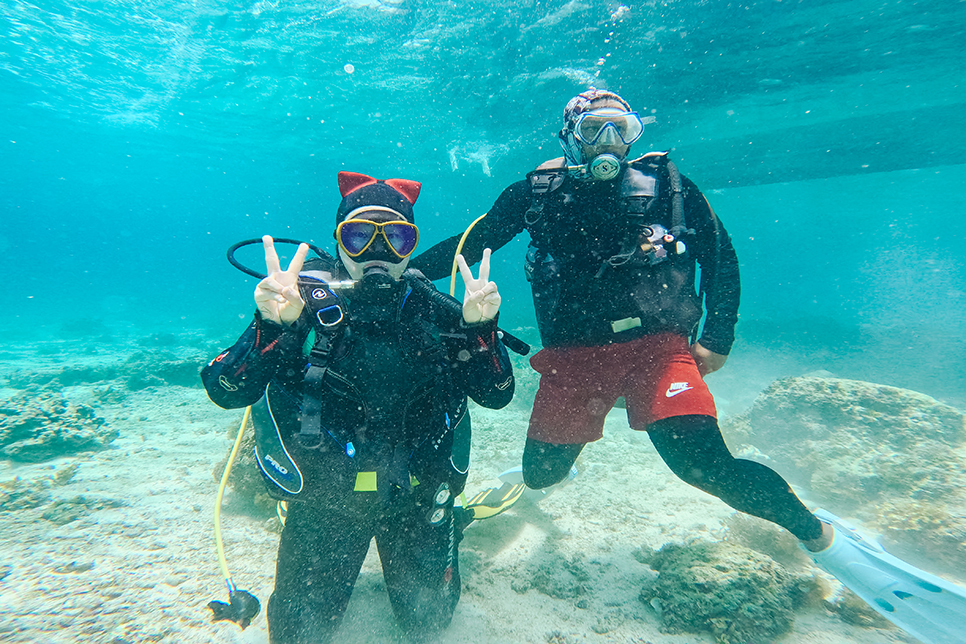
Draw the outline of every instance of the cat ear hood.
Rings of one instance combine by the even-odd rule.
[[[413,223],[413,205],[418,197],[421,187],[419,182],[402,179],[393,179],[381,180],[359,173],[341,171],[337,175],[342,201],[337,211],[337,225],[357,211],[372,207],[387,208],[397,213],[408,222]]]

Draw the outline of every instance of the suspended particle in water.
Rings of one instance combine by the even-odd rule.
[[[350,74],[354,73],[355,69],[354,65],[350,64],[352,63],[346,63],[343,68],[346,73]]]

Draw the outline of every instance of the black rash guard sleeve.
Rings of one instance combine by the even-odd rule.
[[[484,248],[489,248],[494,252],[506,244],[524,230],[524,216],[530,204],[531,190],[528,182],[524,180],[511,185],[503,191],[485,217],[476,224],[467,239],[461,252],[471,266],[481,260]],[[456,248],[463,233],[459,233],[435,245],[412,260],[410,266],[417,269],[434,281],[451,275]]]
[[[300,342],[296,333],[284,326],[263,319],[256,312],[256,318],[232,347],[222,352],[203,368],[201,378],[210,399],[219,406],[226,409],[241,408],[255,403],[262,395],[268,383],[275,375],[281,365],[289,363],[299,355]]]
[[[686,224],[695,230],[696,242],[695,257],[701,269],[701,285],[704,295],[707,314],[699,341],[706,349],[725,356],[729,353],[734,342],[734,329],[737,322],[740,297],[740,280],[738,260],[729,235],[703,195],[693,182],[682,176]]]

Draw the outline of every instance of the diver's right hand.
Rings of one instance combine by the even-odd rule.
[[[300,244],[286,271],[281,271],[279,259],[274,247],[274,239],[267,235],[262,238],[264,247],[267,276],[257,286],[254,293],[255,302],[263,318],[280,324],[291,325],[300,315],[304,305],[297,286],[298,277],[309,249],[307,244]]]
[[[489,280],[490,259],[491,249],[485,247],[480,264],[479,277],[474,278],[463,255],[457,255],[456,259],[465,287],[465,293],[462,308],[463,318],[466,323],[473,324],[495,319],[502,301],[496,284]]]

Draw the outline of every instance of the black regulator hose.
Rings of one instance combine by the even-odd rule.
[[[462,316],[462,304],[454,298],[435,289],[430,282],[420,278],[409,280],[414,290],[418,290],[423,295],[435,306],[449,313]],[[527,355],[532,348],[525,342],[506,331],[498,328],[498,333],[505,346],[519,355]]]
[[[242,240],[230,246],[227,252],[227,258],[231,265],[246,274],[261,280],[268,275],[256,271],[242,264],[234,257],[237,250],[243,247],[263,243],[261,238]],[[321,258],[326,259],[332,259],[330,254],[315,245],[295,239],[285,238],[274,238],[274,243],[279,243],[292,244],[297,246],[304,243]]]

